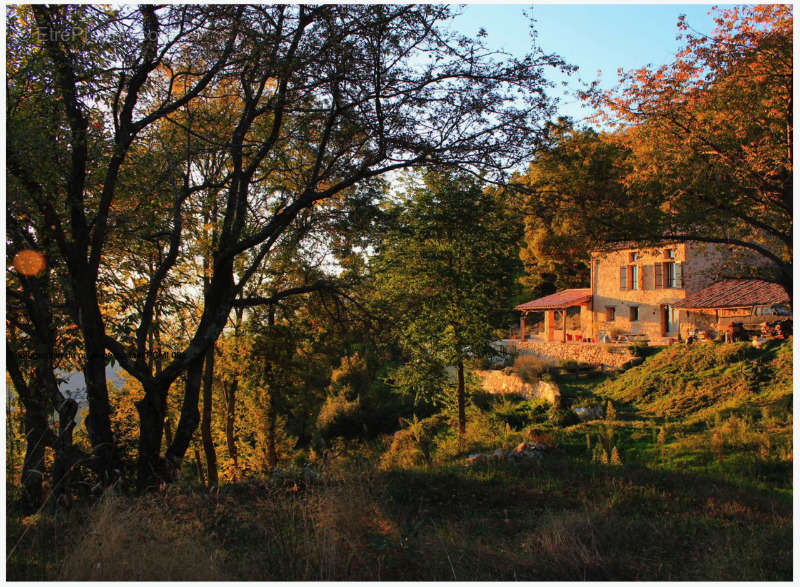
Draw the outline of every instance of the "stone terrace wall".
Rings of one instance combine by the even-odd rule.
[[[617,368],[621,367],[633,359],[633,355],[624,347],[618,347],[614,353],[607,351],[606,345],[595,343],[570,343],[536,342],[527,341],[523,342],[516,342],[515,345],[520,354],[531,354],[543,359],[556,361],[563,360],[571,360],[588,363],[594,365],[604,365]]]

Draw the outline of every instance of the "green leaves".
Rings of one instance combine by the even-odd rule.
[[[393,214],[395,221],[387,232],[372,265],[379,295],[392,302],[396,313],[394,328],[396,338],[406,357],[404,366],[395,372],[395,385],[420,397],[432,398],[445,389],[454,375],[448,376],[445,368],[471,355],[485,353],[494,337],[494,328],[501,326],[519,267],[517,244],[521,227],[518,220],[506,207],[501,195],[484,190],[478,181],[466,175],[427,172],[421,185],[412,186]]]

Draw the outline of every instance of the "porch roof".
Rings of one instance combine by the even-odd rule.
[[[525,312],[530,311],[540,311],[558,309],[564,309],[569,307],[581,305],[591,301],[592,295],[590,288],[578,288],[576,289],[566,289],[559,292],[518,305],[515,309]]]
[[[717,282],[708,287],[693,294],[676,303],[676,307],[687,310],[702,309],[739,308],[761,305],[768,305],[790,303],[789,297],[783,288],[778,284],[756,279],[731,279]]]

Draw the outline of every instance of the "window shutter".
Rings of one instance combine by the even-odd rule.
[[[639,288],[640,290],[644,290],[644,278],[643,273],[644,267],[641,265],[637,265],[638,283]]]
[[[675,288],[684,288],[684,280],[683,263],[675,263]]]
[[[654,263],[654,288],[657,289],[663,288],[663,267],[661,263]]]
[[[620,270],[620,289],[624,291],[627,287],[626,279],[627,275],[626,267],[621,265]]]
[[[626,283],[629,284],[629,288],[632,289],[636,289],[636,285],[634,282],[633,269],[633,265],[628,265],[626,269],[627,271],[627,278]]]

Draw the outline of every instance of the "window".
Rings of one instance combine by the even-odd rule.
[[[637,252],[632,252],[630,253],[629,254],[629,261],[630,263],[634,263],[638,261],[639,259],[639,253]]]
[[[615,320],[615,307],[613,306],[606,306],[606,321],[611,322]]]
[[[620,269],[620,290],[626,290],[627,288],[627,275],[628,271],[626,266],[621,266]]]
[[[664,259],[674,259],[675,257],[675,250],[673,249],[667,249],[665,250],[664,251]]]
[[[676,288],[675,281],[675,263],[669,262],[671,263],[664,263],[664,275],[665,287],[670,288]]]
[[[639,267],[640,266],[636,265],[629,266],[630,278],[630,289],[635,290],[639,290]]]
[[[654,288],[683,288],[684,274],[683,263],[667,262],[655,263],[654,268]]]
[[[630,310],[630,321],[633,322],[638,321],[639,317],[639,310],[638,306],[633,306],[629,308]]]

